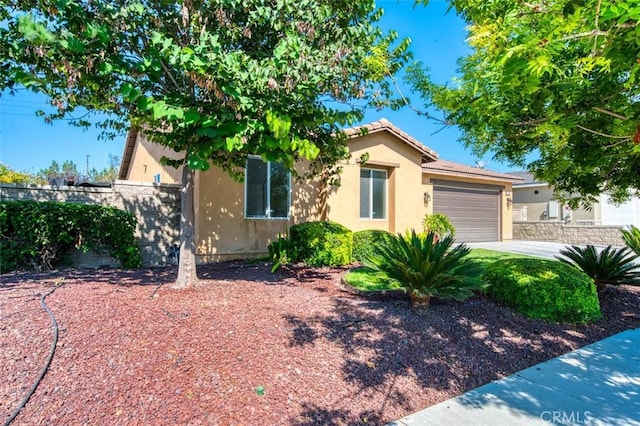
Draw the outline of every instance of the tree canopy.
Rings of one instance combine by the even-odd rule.
[[[579,194],[573,201],[593,202],[598,194],[607,193],[620,202],[640,189],[640,26],[640,1],[594,0],[525,1],[513,0],[451,0],[451,5],[467,22],[472,53],[459,61],[459,78],[451,86],[434,84],[423,65],[412,66],[407,79],[422,96],[428,106],[435,106],[445,111],[448,123],[459,126],[462,132],[462,141],[481,155],[491,151],[497,159],[528,168],[540,180],[549,182],[559,194],[568,197]]]
[[[0,162],[0,183],[24,184],[39,183],[39,179],[31,173],[24,171],[18,171],[14,170],[8,165],[4,163]]]
[[[47,183],[55,179],[63,179],[67,181],[73,181],[77,183],[81,181],[96,182],[111,182],[118,178],[118,170],[120,163],[120,159],[118,155],[109,154],[109,165],[101,170],[94,167],[88,170],[88,175],[85,173],[80,173],[77,164],[71,160],[64,160],[61,164],[54,160],[48,167],[37,172],[37,176],[42,183]]]
[[[183,212],[179,282],[188,286],[195,277],[193,231],[193,171],[217,166],[240,178],[249,153],[284,163],[290,170],[297,159],[314,160],[314,172],[333,165],[348,154],[339,129],[362,117],[362,104],[382,106],[390,90],[384,77],[394,74],[406,59],[407,41],[391,46],[397,34],[383,34],[374,26],[380,15],[372,0],[359,1],[325,0],[137,0],[1,0],[3,25],[0,29],[0,89],[23,87],[47,94],[59,111],[45,118],[56,119],[79,107],[112,114],[101,125],[109,131],[119,131],[131,125],[141,130],[149,139],[185,155],[178,161],[165,160],[173,166],[183,166]]]

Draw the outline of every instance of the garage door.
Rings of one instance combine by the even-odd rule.
[[[500,237],[499,229],[500,219],[500,188],[493,189],[491,186],[485,185],[474,186],[470,184],[463,186],[438,185],[434,184],[434,213],[443,213],[450,219],[456,230],[455,236],[457,241],[472,242],[499,241]]]

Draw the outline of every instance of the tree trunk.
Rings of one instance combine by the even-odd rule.
[[[178,271],[178,275],[176,281],[172,287],[177,289],[190,288],[194,287],[197,283],[195,251],[195,238],[194,231],[195,227],[194,190],[194,181],[195,173],[185,163],[182,173],[181,208],[180,239],[180,250]]]
[[[425,295],[416,293],[415,291],[411,291],[410,296],[411,304],[413,309],[427,309],[430,303],[431,295]]]

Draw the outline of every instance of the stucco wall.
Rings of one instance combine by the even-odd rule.
[[[245,219],[245,203],[244,184],[236,182],[225,172],[217,168],[212,168],[206,172],[196,174],[196,213],[196,235],[197,261],[203,263],[262,255],[266,253],[268,244],[282,234],[287,233],[289,227],[297,223],[320,219],[319,186],[316,181],[300,180],[292,179],[291,199],[292,203],[289,219]],[[304,162],[297,165],[300,172],[307,166]]]
[[[428,209],[424,202],[423,192],[428,191],[428,186],[422,183],[421,153],[387,132],[377,132],[349,141],[349,147],[352,157],[348,164],[344,165],[341,177],[342,186],[331,192],[328,198],[328,219],[342,224],[354,231],[370,229],[381,229],[394,233],[413,228],[420,230],[422,220]],[[360,177],[361,165],[355,162],[363,153],[368,153],[369,157],[364,167],[387,171],[387,219],[360,219]]]
[[[170,245],[179,242],[180,210],[180,187],[176,185],[161,185],[138,182],[116,181],[111,188],[56,187],[47,185],[43,186],[30,186],[6,184],[0,184],[0,200],[22,200],[51,201],[101,205],[115,207],[132,213],[136,216],[138,223],[136,231],[136,236],[143,255],[143,262],[145,266],[159,265],[167,263]],[[80,266],[89,266],[82,263],[85,259],[81,259]],[[104,260],[95,259],[98,263]]]
[[[514,222],[514,239],[521,240],[546,241],[556,242],[579,245],[583,244],[623,246],[625,245],[620,233],[621,226],[592,226],[566,225],[558,222],[546,221],[541,221],[537,222]]]
[[[137,139],[133,149],[131,160],[126,178],[127,181],[144,182],[154,183],[154,176],[160,174],[160,183],[167,183],[171,184],[179,182],[181,178],[181,169],[176,169],[172,167],[162,165],[159,161],[162,157],[173,158],[178,158],[178,154],[172,150],[161,145],[147,141],[140,133],[137,133]]]
[[[553,202],[553,190],[547,185],[525,185],[514,187],[514,195],[513,199],[515,208],[527,207],[527,221],[535,222],[545,220],[548,216],[548,208],[549,202]],[[570,212],[570,223],[577,224],[584,223],[599,224],[601,220],[600,208],[597,202],[589,209],[579,208]],[[566,217],[565,208],[560,202],[558,205],[558,216],[550,218],[547,220],[561,222]]]
[[[424,202],[423,194],[429,187],[422,184],[421,153],[386,132],[377,132],[348,142],[352,157],[348,163],[342,164],[341,186],[329,189],[326,206],[326,219],[342,224],[352,230],[377,229],[400,232],[410,228],[421,229],[421,221],[428,209]],[[197,251],[199,261],[206,262],[266,254],[268,243],[296,223],[319,220],[323,217],[319,182],[315,180],[292,180],[292,205],[290,219],[244,219],[244,184],[235,182],[225,173],[212,167],[208,172],[197,174],[196,193],[196,217]],[[385,219],[376,220],[360,219],[360,175],[361,165],[355,161],[365,152],[369,154],[369,160],[365,167],[387,171],[387,214]],[[303,169],[308,165],[301,162],[297,167]]]

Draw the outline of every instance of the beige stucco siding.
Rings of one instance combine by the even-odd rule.
[[[512,183],[504,180],[478,177],[469,177],[458,175],[453,175],[444,173],[440,174],[431,171],[423,174],[422,179],[423,184],[428,185],[430,189],[431,199],[433,199],[433,190],[432,179],[441,179],[459,182],[500,186],[504,188],[500,193],[500,206],[499,231],[501,240],[509,240],[513,239],[513,231],[512,206],[508,199],[513,200],[513,194]]]
[[[426,189],[421,180],[421,164],[422,154],[418,151],[387,132],[377,132],[350,141],[349,146],[352,157],[348,164],[344,165],[341,177],[341,186],[331,192],[328,198],[328,219],[342,224],[354,231],[369,229],[380,229],[392,232],[402,232],[409,228],[421,229],[421,221],[427,211],[422,194]],[[385,219],[360,219],[360,172],[362,167],[387,171],[387,206]],[[355,161],[364,153],[368,153],[369,157],[367,162],[363,167]]]
[[[291,196],[292,203],[289,219],[263,219],[245,218],[245,184],[236,182],[225,172],[217,168],[212,168],[206,172],[198,174],[196,178],[196,241],[198,261],[204,263],[245,257],[262,255],[267,252],[267,245],[281,234],[285,234],[291,225],[306,221],[319,219],[318,198],[319,194],[317,182],[305,180],[299,181],[292,179]],[[297,166],[303,168],[304,164]]]
[[[176,183],[180,181],[181,170],[160,164],[159,160],[164,156],[171,158],[178,158],[178,154],[164,146],[147,141],[140,133],[137,133],[137,139],[134,147],[130,165],[127,173],[126,180],[130,181],[149,182],[154,182],[154,176],[160,173],[160,183]]]
[[[527,221],[539,221],[543,220],[562,221],[567,218],[566,222],[571,223],[592,223],[599,224],[601,221],[601,209],[598,202],[589,210],[581,208],[571,211],[569,217],[564,211],[565,207],[560,203],[553,200],[554,196],[553,190],[546,184],[539,185],[526,185],[514,187],[514,208],[518,209],[524,207],[527,209]],[[548,214],[549,208],[549,203],[557,203],[558,207],[558,215],[550,218]]]

